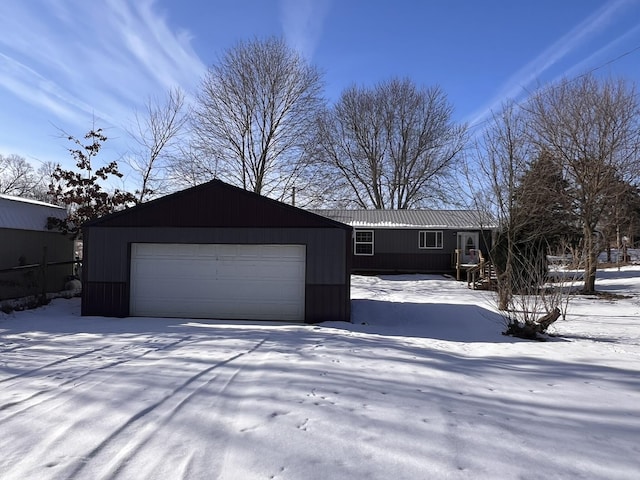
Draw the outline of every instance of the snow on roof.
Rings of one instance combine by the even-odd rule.
[[[62,219],[66,217],[66,208],[35,200],[0,194],[0,228],[25,230],[46,231],[47,219],[53,217]]]
[[[490,229],[495,227],[495,221],[481,212],[472,210],[312,210],[312,212],[355,227],[366,228],[432,228],[455,229]]]

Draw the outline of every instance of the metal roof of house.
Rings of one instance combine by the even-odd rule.
[[[349,225],[353,227],[370,228],[432,228],[455,229],[488,229],[495,228],[495,221],[482,212],[471,210],[311,210],[315,213]]]
[[[42,231],[47,231],[47,221],[48,217],[53,217],[62,219],[66,217],[66,208],[30,199],[0,194],[0,228]]]

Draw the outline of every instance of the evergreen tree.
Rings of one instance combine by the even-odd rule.
[[[548,152],[543,151],[533,160],[526,163],[527,170],[519,176],[514,188],[513,201],[508,222],[504,231],[499,232],[492,255],[493,260],[500,271],[509,273],[512,278],[508,281],[513,291],[517,292],[536,287],[546,277],[547,265],[547,255],[577,241],[580,236],[580,230],[572,212],[569,198],[567,194],[568,184],[563,178],[559,165]],[[505,265],[510,262],[510,269]]]

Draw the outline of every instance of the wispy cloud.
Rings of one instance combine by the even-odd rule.
[[[468,121],[472,125],[482,121],[494,110],[507,99],[515,99],[533,85],[539,82],[541,75],[588,41],[591,37],[605,29],[624,8],[636,0],[614,0],[605,4],[547,48],[535,58],[519,70],[507,80],[494,97],[485,107],[469,116]],[[615,42],[610,42],[609,49],[613,46]],[[565,74],[572,69],[567,68]]]
[[[281,22],[285,38],[289,45],[294,48],[309,61],[314,54],[323,32],[324,21],[330,9],[330,0],[280,0]]]
[[[17,1],[0,2],[0,86],[16,97],[40,108],[52,116],[51,121],[60,120],[86,126],[87,115],[96,115],[116,125],[120,124],[148,97],[175,85],[190,90],[199,80],[206,68],[191,47],[189,33],[171,27],[154,0],[109,0],[99,5],[81,0],[68,0],[60,2],[30,0],[29,2]]]
[[[49,111],[59,118],[69,121],[73,120],[75,116],[73,105],[83,110],[87,106],[80,104],[73,98],[69,96],[55,84],[28,67],[1,53],[0,54],[0,85],[21,99],[35,106]]]
[[[616,58],[607,58],[606,56],[616,48],[618,52],[623,51],[619,48],[632,38],[636,38],[640,32],[640,25],[637,25],[608,43],[566,71],[563,75],[569,77],[582,74],[588,71],[601,66],[604,67],[609,63],[616,60]],[[604,61],[606,62],[604,64],[600,63]],[[623,52],[621,55],[625,55]]]

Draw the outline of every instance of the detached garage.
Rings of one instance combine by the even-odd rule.
[[[315,323],[323,321],[350,321],[351,227],[215,180],[93,221],[83,227],[84,253],[82,315],[136,316],[265,320]]]

